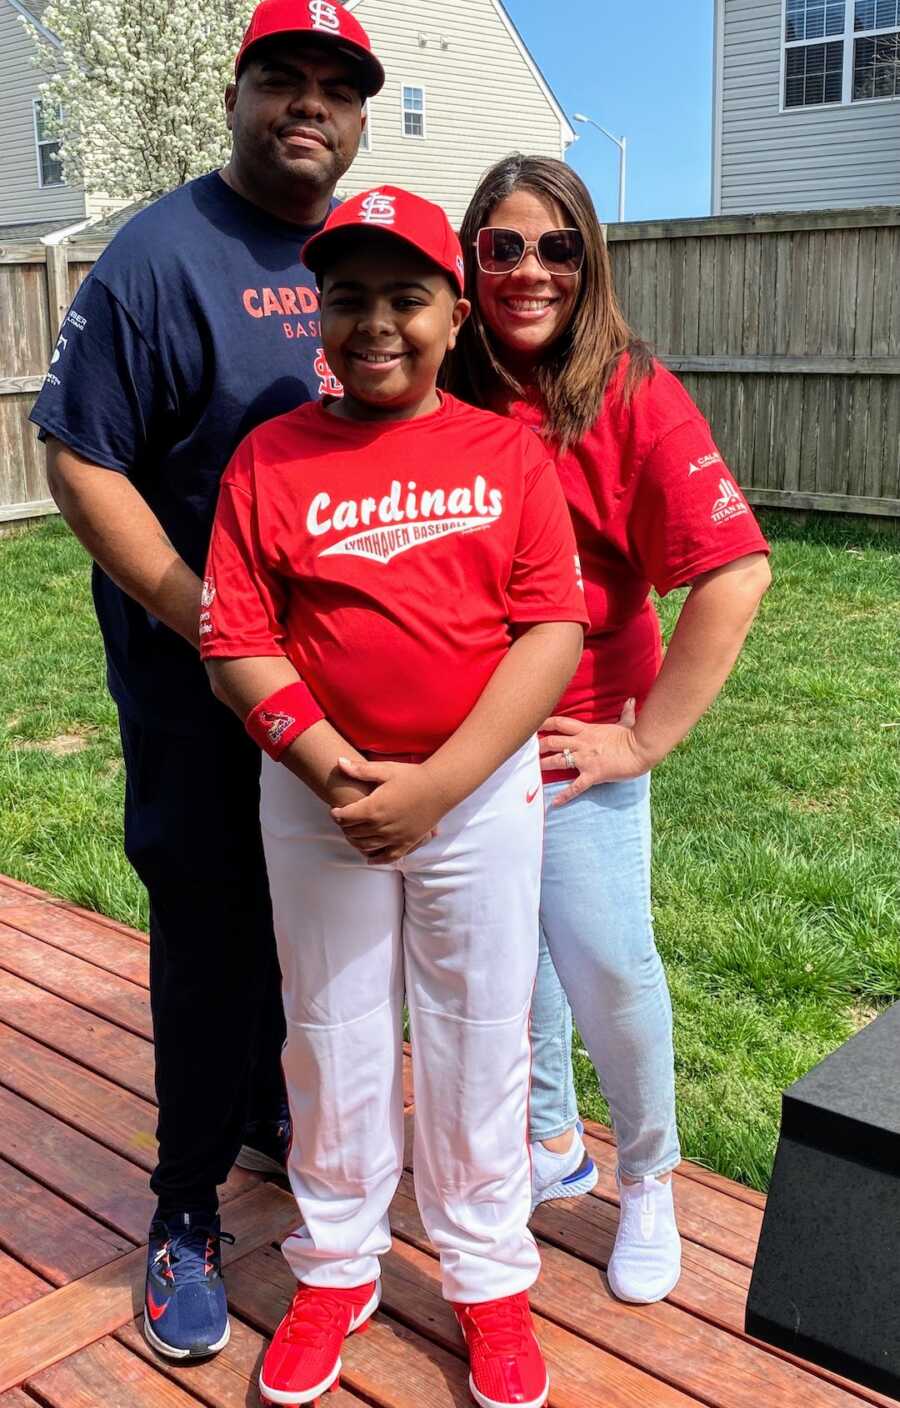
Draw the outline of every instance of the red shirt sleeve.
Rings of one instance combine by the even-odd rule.
[[[222,481],[208,556],[203,590],[200,635],[200,658],[236,658],[285,655],[283,623],[285,599],[283,585],[268,565],[259,540],[252,485],[252,438],[239,446]]]
[[[507,586],[508,618],[512,622],[573,621],[588,626],[581,570],[572,523],[556,468],[550,459],[536,455],[529,458],[525,474],[525,491],[513,565]]]
[[[648,454],[638,470],[628,514],[628,533],[633,553],[647,579],[661,596],[702,574],[753,553],[770,551],[751,509],[723,459],[702,416],[698,414],[665,434]]]

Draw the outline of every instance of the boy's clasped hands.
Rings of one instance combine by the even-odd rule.
[[[435,836],[437,823],[453,803],[443,798],[425,763],[408,763],[393,761],[356,761],[342,756],[337,762],[341,772],[368,789],[357,801],[331,809],[331,815],[353,847],[366,856],[370,865],[391,863],[416,850]]]

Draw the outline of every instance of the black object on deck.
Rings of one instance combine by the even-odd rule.
[[[888,1010],[791,1087],[783,1096],[781,1133],[747,1305],[746,1330],[754,1336],[886,1394],[900,1398],[900,1002]]]

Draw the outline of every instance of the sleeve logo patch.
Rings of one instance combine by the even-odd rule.
[[[296,721],[295,717],[285,712],[261,710],[258,717],[273,745],[278,743],[287,731]]]
[[[711,515],[713,523],[720,524],[749,512],[749,507],[735,484],[723,476],[718,485],[720,497],[714,502]]]
[[[704,469],[714,464],[722,462],[722,456],[717,451],[698,458],[695,462],[689,462],[688,477],[700,472]]]

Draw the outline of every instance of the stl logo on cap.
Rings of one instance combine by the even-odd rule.
[[[361,204],[362,220],[365,224],[394,225],[396,218],[396,211],[393,197],[380,192],[371,192]]]
[[[309,7],[309,12],[312,23],[314,29],[323,30],[331,32],[340,32],[340,18],[334,5],[325,0],[310,0]]]

